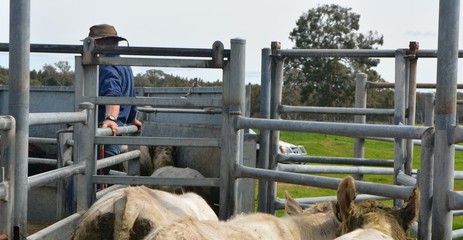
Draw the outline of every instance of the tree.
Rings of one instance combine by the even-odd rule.
[[[0,66],[0,85],[7,85],[8,83],[8,69],[4,68],[5,67]]]
[[[300,90],[301,102],[306,105],[325,106],[353,106],[355,91],[355,77],[357,73],[362,72],[368,74],[368,81],[383,81],[377,72],[371,68],[378,65],[379,60],[370,58],[319,57],[307,58],[289,58],[286,64],[287,70],[285,76],[285,86],[298,86]],[[374,49],[383,44],[383,37],[376,32],[370,31],[366,34],[358,33],[360,16],[361,15],[351,12],[351,8],[346,8],[333,4],[331,5],[322,5],[310,10],[302,15],[296,22],[296,26],[290,33],[290,40],[295,43],[294,49]]]

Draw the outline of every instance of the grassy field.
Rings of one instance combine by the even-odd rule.
[[[280,132],[280,140],[292,143],[298,145],[303,145],[306,149],[309,155],[318,156],[349,157],[353,157],[353,140],[351,138],[320,134],[285,132]],[[335,195],[335,190],[329,190],[279,183],[277,189],[278,197],[283,198],[285,190],[288,190],[292,196],[296,198],[301,197],[324,196]],[[386,159],[392,160],[394,155],[394,146],[392,142],[388,142],[371,140],[366,140],[365,147],[365,158]],[[364,181],[392,184],[392,177],[381,175],[364,175]],[[455,157],[455,170],[463,170],[463,152],[456,150]],[[414,154],[413,169],[419,169],[420,165],[420,146],[414,146]],[[463,216],[454,217],[453,225],[454,229],[463,228]],[[455,190],[463,191],[463,180],[455,181]],[[342,178],[344,175],[329,175],[329,176]]]

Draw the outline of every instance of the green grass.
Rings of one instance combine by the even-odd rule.
[[[302,145],[306,148],[308,155],[317,156],[348,157],[353,157],[353,138],[311,133],[288,132],[280,131],[280,140],[292,143],[298,145]],[[335,190],[331,190],[295,185],[279,183],[277,189],[277,193],[278,197],[283,198],[285,189],[295,198],[303,197],[326,196],[335,195]],[[366,140],[365,145],[365,158],[384,159],[392,160],[394,157],[394,144],[389,142],[370,140]],[[393,180],[391,176],[377,175],[364,175],[364,181],[391,184]],[[455,170],[463,170],[463,151],[455,151]],[[419,169],[420,165],[420,155],[421,147],[414,145],[414,152],[413,169]],[[463,228],[463,216],[454,217],[453,224],[454,229]],[[455,190],[463,191],[463,180],[455,181]],[[341,177],[344,175],[333,175],[326,175],[324,176]],[[281,210],[276,215],[282,215]]]

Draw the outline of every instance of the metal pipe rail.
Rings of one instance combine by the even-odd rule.
[[[61,112],[37,113],[29,113],[29,124],[30,126],[41,125],[53,124],[68,123],[79,123],[86,122],[87,120],[87,111],[83,110],[79,112],[69,112],[65,113]]]
[[[120,65],[137,66],[152,67],[150,66],[163,67],[190,68],[222,68],[222,66],[218,66],[213,64],[210,60],[201,60],[179,59],[164,59],[142,58],[134,58],[120,57],[116,58],[112,57],[100,57],[94,60],[93,64],[100,65]]]
[[[258,119],[236,116],[235,119],[235,127],[239,129],[254,128],[270,130],[295,131],[330,134],[331,135],[354,137],[362,138],[371,137],[386,137],[408,139],[421,139],[421,138],[426,130],[430,129],[430,127],[421,127],[402,125],[365,124],[345,123],[322,122],[308,121],[302,121],[267,119]]]
[[[51,182],[67,177],[82,173],[85,171],[85,167],[86,167],[85,163],[78,163],[80,164],[76,164],[69,166],[60,168],[35,175],[29,177],[28,180],[28,189],[34,188],[35,187],[42,186]]]
[[[189,91],[191,91],[191,94],[216,94],[220,96],[221,96],[223,89],[221,86],[216,86],[214,87],[193,87],[195,88],[187,87],[177,87],[173,88],[169,87],[165,88],[149,87],[143,87],[142,90],[144,94],[153,94],[160,95],[167,94],[171,95],[180,94],[184,95],[185,94]],[[217,97],[220,98],[221,100],[221,97]]]
[[[125,97],[85,97],[84,95],[83,100],[86,101],[101,105],[113,104],[132,105],[142,106],[165,107],[219,107],[223,106],[221,99],[200,99],[178,98],[156,97],[137,97],[133,98]]]
[[[126,134],[136,133],[138,130],[137,126],[133,125],[129,125],[125,126],[119,126],[118,129],[118,133],[119,135]],[[109,128],[98,128],[96,131],[96,135],[99,136],[112,136],[113,134],[112,130]]]
[[[56,166],[57,164],[57,160],[55,159],[39,158],[29,157],[28,159],[28,163],[31,164],[40,164]]]
[[[157,108],[143,107],[139,107],[137,108],[139,112],[152,113],[178,113],[197,114],[221,114],[223,110],[219,109],[173,109]]]
[[[320,114],[351,115],[385,115],[394,116],[394,109],[384,109],[362,108],[353,108],[331,107],[318,107],[296,106],[282,105],[278,108],[280,113],[315,113]]]
[[[350,164],[370,166],[375,166],[392,167],[394,163],[393,160],[376,159],[358,158],[333,157],[311,156],[287,155],[281,154],[277,154],[277,161],[281,163],[290,162],[314,163],[333,164]]]
[[[93,183],[118,184],[143,185],[164,185],[168,186],[172,185],[195,186],[218,187],[220,186],[220,178],[172,178],[174,177],[166,178],[157,178],[149,176],[127,176],[113,175],[115,176],[107,175],[93,175]]]
[[[14,119],[10,116],[0,116],[0,130],[6,131],[7,130],[11,130],[14,125],[14,121],[11,119]]]
[[[85,212],[79,212],[81,213],[76,213],[69,216],[43,229],[27,237],[27,240],[32,240],[53,239],[71,239],[72,234],[77,226],[78,222],[81,218]]]
[[[287,172],[301,173],[314,174],[362,174],[389,175],[393,175],[395,170],[391,168],[377,167],[369,167],[347,166],[329,166],[307,165],[285,164],[277,164],[277,170]]]
[[[404,173],[403,171],[399,171],[397,175],[397,182],[403,185],[408,186],[415,186],[417,183],[417,179]],[[414,172],[416,173],[417,171],[415,170]]]
[[[243,166],[244,165],[235,164],[235,178],[246,178],[263,179],[271,181],[281,182],[301,185],[332,189],[337,189],[342,179],[303,174],[284,172],[265,169],[261,169]],[[405,186],[399,186],[358,181],[355,181],[357,192],[399,199],[407,199],[413,191],[413,187]]]
[[[125,47],[121,46],[119,47],[95,47],[94,53],[115,53],[125,55],[137,55],[144,56],[142,55],[157,56],[166,56],[189,57],[212,57],[212,49],[192,48],[172,48],[150,47]],[[61,53],[78,54],[82,54],[83,50],[83,45],[71,45],[49,44],[30,44],[30,52],[43,53]],[[0,52],[9,52],[9,43],[0,43]],[[224,50],[224,57],[229,58],[230,54],[230,50]]]
[[[450,210],[463,210],[463,193],[461,192],[449,191],[447,194],[448,202],[448,206]]]
[[[99,169],[104,168],[118,164],[133,159],[138,158],[140,155],[140,150],[134,150],[132,151],[116,155],[106,158],[101,159],[96,162],[96,168]]]
[[[271,56],[292,57],[365,57],[388,58],[392,58],[396,57],[397,50],[388,50],[366,49],[278,49],[273,51]],[[406,55],[406,57],[433,58],[437,58],[437,50],[418,50],[412,55]],[[458,50],[458,57],[463,57],[463,50]]]
[[[165,146],[180,146],[203,147],[221,147],[221,138],[182,138],[160,137],[141,137],[139,136],[135,137],[121,136],[116,137],[110,136],[97,136],[94,140],[95,144],[116,144],[121,145],[125,144],[132,145],[142,145]]]
[[[366,87],[367,88],[393,88],[395,87],[395,83],[383,82],[367,82]],[[430,88],[435,89],[437,85],[438,84],[432,83],[417,83],[416,86],[416,88]],[[463,89],[463,84],[457,84],[457,88],[459,89]]]
[[[57,144],[57,142],[56,138],[49,138],[33,137],[29,137],[29,143],[33,143],[50,144]]]

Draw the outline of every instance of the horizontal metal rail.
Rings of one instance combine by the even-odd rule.
[[[367,82],[366,84],[366,88],[393,88],[395,87],[395,83],[383,82]],[[436,87],[436,83],[417,83],[416,86],[416,88],[428,88],[435,89]],[[459,89],[463,89],[463,84],[457,84],[457,88]]]
[[[110,48],[106,47],[96,46],[93,52],[97,54],[104,53],[113,53],[125,55],[133,55],[156,56],[167,56],[190,57],[212,57],[213,53],[213,49],[191,48],[173,48],[151,47],[122,47],[124,46]],[[30,44],[30,52],[41,53],[61,53],[78,54],[82,54],[83,50],[83,45],[69,45],[47,44]],[[0,52],[9,52],[9,43],[0,43]],[[229,58],[230,54],[230,50],[225,49],[223,52],[224,57]]]
[[[93,175],[93,183],[117,184],[144,185],[161,185],[170,186],[174,185],[189,186],[197,186],[216,187],[220,187],[220,178],[166,178],[159,178],[148,176],[129,176],[113,175],[115,176],[107,175]]]
[[[101,159],[96,162],[97,163],[96,168],[99,169],[104,168],[118,164],[133,159],[138,158],[140,155],[140,150],[134,150],[132,151],[116,155],[106,158]]]
[[[95,139],[95,144],[116,144],[121,145],[125,144],[132,145],[142,145],[165,146],[179,146],[202,147],[220,147],[221,142],[220,138],[182,138],[160,137],[134,137],[120,136],[116,137],[108,136],[96,136]]]
[[[29,157],[28,159],[28,163],[31,164],[39,164],[55,166],[57,165],[57,160],[55,159],[39,158]]]
[[[348,115],[385,115],[394,116],[394,109],[384,109],[362,108],[353,108],[331,107],[315,107],[299,106],[295,106],[281,105],[279,109],[279,113],[310,113],[325,114]]]
[[[363,57],[386,58],[395,58],[397,50],[388,50],[366,49],[282,49],[278,50],[273,50],[272,55],[273,57],[275,55],[285,57]],[[437,50],[420,50],[411,55],[406,55],[406,57],[433,58],[437,58]],[[461,49],[458,53],[458,57],[463,57],[463,52]],[[402,50],[408,50],[407,48]]]
[[[211,60],[182,59],[170,59],[142,58],[112,57],[100,57],[94,60],[94,64],[101,65],[118,65],[139,66],[143,66],[148,67],[152,66],[161,67],[190,68],[222,68],[216,66],[211,63]]]
[[[461,229],[457,229],[452,231],[452,239],[457,239],[463,237],[463,228]]]
[[[80,163],[60,168],[35,175],[29,177],[28,180],[28,189],[29,189],[47,184],[63,178],[72,176],[78,174],[83,173],[85,170],[85,163]]]
[[[332,189],[337,189],[341,179],[303,174],[278,171],[248,167],[239,164],[235,164],[235,178],[247,178],[262,179],[272,181],[289,183],[308,186]],[[411,194],[413,190],[413,187],[382,184],[359,181],[355,181],[357,192],[392,198],[407,199]]]
[[[118,134],[127,134],[136,133],[138,130],[137,126],[133,125],[128,125],[126,126],[119,126],[118,129]],[[99,136],[112,136],[113,134],[112,129],[108,128],[98,128],[96,131],[96,135]]]
[[[183,95],[189,91],[191,91],[191,94],[215,94],[220,95],[220,99],[223,91],[223,87],[193,87],[195,88],[187,87],[164,87],[160,88],[156,87],[143,87],[143,93],[146,94],[154,94],[158,95],[167,94],[181,94]]]
[[[322,122],[308,121],[281,120],[271,119],[260,119],[237,116],[235,120],[235,127],[239,129],[255,128],[269,130],[294,131],[329,134],[332,135],[354,137],[363,138],[376,136],[377,137],[387,137],[407,139],[421,139],[425,131],[431,127],[422,127],[402,125],[365,124],[347,123]]]
[[[279,171],[299,173],[316,174],[364,174],[387,175],[393,175],[395,170],[391,168],[377,167],[373,167],[351,166],[330,166],[310,165],[288,164],[278,164],[277,168]]]
[[[403,185],[408,186],[415,186],[417,183],[417,179],[412,176],[410,176],[406,174],[402,171],[398,171],[400,172],[397,175],[397,179],[396,177],[397,182]],[[415,173],[417,172],[415,171],[414,171]]]
[[[57,144],[57,142],[56,138],[50,138],[34,137],[29,137],[29,143],[33,143],[50,144]]]
[[[450,191],[447,193],[448,201],[448,206],[450,210],[463,210],[463,193],[461,192]]]
[[[65,112],[67,113],[59,112],[36,113],[29,113],[29,124],[30,126],[41,125],[53,124],[72,123],[82,123],[87,121],[87,113],[84,109],[83,111],[77,112]]]
[[[222,107],[222,99],[197,99],[183,98],[151,97],[138,97],[134,98],[126,97],[83,97],[84,100],[97,104],[104,105],[110,104],[133,105],[143,106],[164,107]]]
[[[335,164],[350,164],[370,166],[384,166],[391,167],[395,164],[393,160],[378,159],[356,158],[332,157],[313,156],[293,155],[277,154],[277,161],[281,163],[289,162],[308,163],[312,163]]]
[[[186,109],[160,108],[141,107],[137,107],[138,111],[142,112],[151,113],[178,113],[197,114],[221,114],[223,110],[219,109]]]
[[[77,226],[78,222],[84,213],[82,212],[80,213],[76,213],[69,216],[43,229],[27,237],[27,240],[31,240],[60,239],[71,239],[73,233]]]
[[[367,139],[379,141],[394,142],[394,139],[392,138],[388,138],[372,137],[368,137]],[[455,145],[455,150],[459,151],[463,151],[463,146],[461,145]],[[421,140],[413,140],[413,144],[416,145],[421,146]]]
[[[11,130],[14,125],[13,123],[14,119],[12,116],[0,116],[0,130]]]

